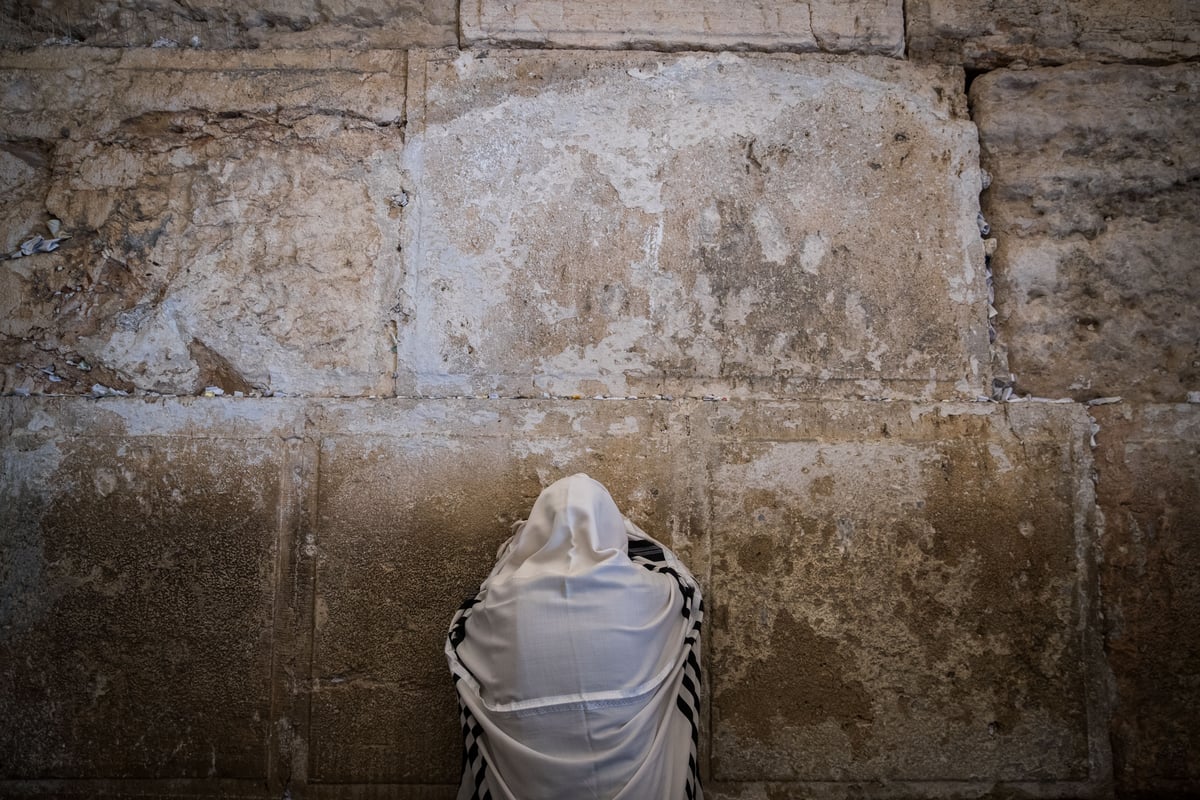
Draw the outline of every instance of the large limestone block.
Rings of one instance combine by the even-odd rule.
[[[1200,469],[1200,406],[1118,406],[1098,407],[1093,414],[1100,426],[1096,459],[1098,505],[1103,515],[1101,585],[1106,655],[1115,680],[1115,708],[1110,725],[1117,787],[1129,796],[1200,791],[1200,682],[1196,681],[1200,657]]]
[[[814,51],[904,54],[904,7],[896,0],[853,2],[846,0],[813,0],[804,3],[787,0],[755,0],[730,4],[716,0],[682,3],[665,0],[596,3],[585,0],[462,0],[460,18],[464,43],[508,46],[677,50],[756,50],[802,52]]]
[[[1030,64],[1060,64],[1078,60],[1148,62],[1171,62],[1193,60],[1200,56],[1200,6],[1191,0],[1106,0],[1098,3],[1081,0],[1008,0],[1000,4],[991,0],[911,0],[906,4],[909,52],[914,58],[928,58],[985,69],[1020,61]]]
[[[974,82],[971,93],[980,134],[983,165],[994,177],[983,208],[999,242],[994,261],[999,335],[1020,388],[1038,395],[1084,398],[1113,395],[1146,400],[1178,402],[1200,387],[1200,276],[1193,259],[1200,246],[1200,69],[1193,65],[1158,68],[1134,66],[1082,66],[987,73]]]
[[[880,57],[841,61],[832,57],[496,52],[415,62],[406,161],[418,190],[406,212],[408,269],[400,311],[398,391],[402,394],[730,394],[973,396],[981,389],[988,360],[983,253],[976,222],[979,182],[975,129],[966,117],[958,70],[914,66]]]
[[[293,431],[281,406],[246,417],[219,408],[205,414],[139,402],[36,401],[5,398],[0,404],[0,629],[0,779],[88,779],[74,789],[94,793],[97,779],[205,779],[238,795],[236,778],[263,784],[268,768],[274,560],[280,492],[280,432]],[[66,796],[72,787],[47,783],[48,795]]]
[[[9,252],[55,217],[72,236],[57,251],[0,262],[0,361],[6,368],[3,389],[85,393],[93,384],[187,395],[214,384],[228,391],[361,395],[391,391],[394,360],[388,328],[399,264],[399,208],[388,198],[398,194],[404,64],[402,54],[335,55],[327,51],[228,55],[150,50],[127,52],[46,50],[0,59],[0,91],[6,112],[0,126],[0,185],[16,190],[17,212],[0,226],[0,244]]]
[[[715,442],[711,480],[712,601],[713,777],[720,781],[918,781],[933,782],[1086,781],[1089,776],[1089,737],[1084,665],[1088,652],[1081,633],[1079,539],[1085,532],[1077,495],[1087,482],[1086,417],[1075,406],[1043,405],[775,404],[721,407],[712,420]]]
[[[453,783],[460,776],[462,743],[453,691],[443,652],[444,639],[453,611],[485,578],[514,521],[524,519],[544,484],[583,470],[607,485],[621,509],[644,529],[674,545],[693,564],[694,547],[689,546],[686,494],[677,488],[664,403],[581,402],[567,404],[429,400],[386,404],[329,406],[321,423],[319,509],[313,543],[316,556],[316,604],[308,778],[311,783]]]
[[[457,41],[455,0],[272,0],[250,4],[231,3],[220,0],[190,0],[181,3],[152,0],[9,0],[0,7],[0,48],[20,48],[47,43],[60,44],[81,43],[94,46],[138,46],[228,48],[290,47],[384,48],[397,49],[454,45]]]

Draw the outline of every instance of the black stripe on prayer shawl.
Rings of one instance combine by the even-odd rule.
[[[629,539],[628,544],[627,551],[630,558],[640,557],[655,563],[663,563],[665,560],[665,555],[661,547],[654,543],[646,540],[636,539]]]
[[[486,785],[487,761],[480,746],[483,730],[465,704],[459,699],[460,717],[463,733],[463,772],[473,777],[473,790],[470,800],[491,800],[490,792]],[[466,639],[466,622],[476,604],[480,602],[482,589],[473,596],[466,599],[460,606],[452,620],[448,635],[448,639],[458,664],[475,677],[457,655],[458,646]],[[453,683],[457,684],[461,677],[452,673]]]
[[[457,650],[466,637],[466,622],[471,613],[473,608],[480,600],[478,593],[476,596],[469,598],[461,604],[452,621],[448,634],[448,640],[455,654],[457,663],[472,676],[478,684],[478,678],[457,656]],[[455,682],[459,680],[458,676],[452,673],[452,677]]]
[[[701,684],[701,670],[697,655],[697,647],[702,625],[704,610],[703,598],[697,598],[695,587],[686,582],[676,570],[666,565],[666,556],[661,547],[643,540],[630,539],[628,551],[631,560],[649,570],[670,575],[676,579],[682,595],[681,615],[686,619],[692,619],[693,623],[685,639],[685,644],[688,648],[681,684],[686,691],[677,696],[676,706],[689,722],[691,743],[688,764],[688,776],[684,787],[686,800],[695,800],[700,780],[698,769],[698,755],[699,733],[698,727],[699,707],[698,688]]]

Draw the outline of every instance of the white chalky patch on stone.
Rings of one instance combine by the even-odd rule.
[[[768,206],[760,203],[755,209],[752,220],[763,256],[767,261],[778,264],[785,264],[792,254],[792,247],[783,228]]]

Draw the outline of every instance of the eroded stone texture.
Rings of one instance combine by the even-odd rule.
[[[429,401],[363,408],[331,406],[321,446],[316,594],[317,600],[309,778],[314,783],[342,782],[453,783],[460,776],[462,739],[443,647],[450,618],[462,600],[474,593],[492,567],[498,546],[509,536],[512,523],[524,519],[544,484],[582,470],[606,484],[625,513],[649,532],[675,545],[688,558],[683,494],[677,494],[665,419],[652,403],[628,404],[581,403],[561,408],[546,402],[521,404]]]
[[[785,0],[759,0],[732,4],[705,0],[680,4],[666,0],[596,3],[585,0],[521,0],[515,3],[498,0],[463,0],[460,7],[464,43],[510,46],[591,48],[635,48],[659,50],[757,50],[803,52],[815,51],[904,54],[904,7],[895,0],[872,0],[866,3],[843,0],[813,0],[804,3]]]
[[[15,214],[4,219],[0,244],[9,253],[32,234],[50,235],[42,223],[57,217],[71,236],[58,251],[0,263],[0,361],[5,367],[2,390],[87,392],[93,384],[187,395],[214,384],[227,391],[357,395],[391,391],[394,361],[388,329],[397,276],[400,208],[388,198],[402,191],[398,170],[402,144],[403,56],[379,53],[336,57],[327,52],[220,55],[155,51],[43,50],[0,60],[0,91],[5,107],[0,183],[15,190]]]
[[[267,768],[273,569],[279,495],[279,440],[248,435],[280,424],[275,412],[223,425],[220,412],[202,418],[182,408],[130,402],[99,407],[78,401],[6,400],[0,408],[0,447],[4,467],[0,481],[0,617],[0,779],[107,778],[264,779]]]
[[[1096,458],[1098,504],[1103,516],[1101,587],[1107,660],[1115,678],[1116,694],[1111,730],[1115,775],[1119,789],[1128,796],[1200,791],[1200,616],[1200,406],[1125,406],[1096,408],[1092,413],[1100,426]]]
[[[534,53],[465,55],[413,66],[414,81],[426,80],[423,105],[410,112],[409,170],[421,188],[407,213],[410,265],[400,308],[400,394],[625,394],[668,393],[957,396],[978,394],[988,360],[982,252],[976,220],[979,181],[974,128],[964,115],[960,72],[872,58],[849,61],[828,57]]]
[[[813,405],[765,404],[719,411],[713,422],[717,440],[711,483],[712,595],[713,775],[729,781],[1076,781],[1088,778],[1088,732],[1078,597],[1077,539],[1083,532],[1075,495],[1087,475],[1082,445],[1087,421],[1075,407],[1030,404],[1001,411],[995,406]]]
[[[914,58],[928,58],[978,68],[992,68],[1020,61],[1033,65],[1066,63],[1079,60],[1157,63],[1193,60],[1200,56],[1200,6],[1190,0],[1107,0],[1098,3],[1085,0],[911,0],[906,5],[909,51]]]
[[[457,44],[456,0],[274,0],[265,3],[243,4],[209,0],[3,0],[0,4],[0,48],[16,48],[51,43],[80,43],[96,46],[141,46],[226,48],[291,47],[384,48],[435,47]]]
[[[983,167],[993,174],[992,186],[984,195],[984,210],[999,242],[994,266],[1000,338],[1020,389],[1039,395],[1081,398],[1114,395],[1143,400],[1179,402],[1200,384],[1200,274],[1193,263],[1200,241],[1200,66],[1169,67],[1102,66],[991,72],[974,81],[971,93],[975,119],[980,129]]]

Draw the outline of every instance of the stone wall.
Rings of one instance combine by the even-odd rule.
[[[440,647],[452,611],[488,571],[496,547],[549,481],[582,470],[605,482],[629,517],[680,551],[707,591],[702,769],[711,798],[1145,797],[1200,792],[1200,542],[1200,285],[1190,259],[1200,243],[1199,21],[1192,3],[1129,3],[757,2],[291,2],[238,11],[218,2],[0,2],[0,249],[0,556],[0,796],[452,798],[460,759],[454,700]]]

